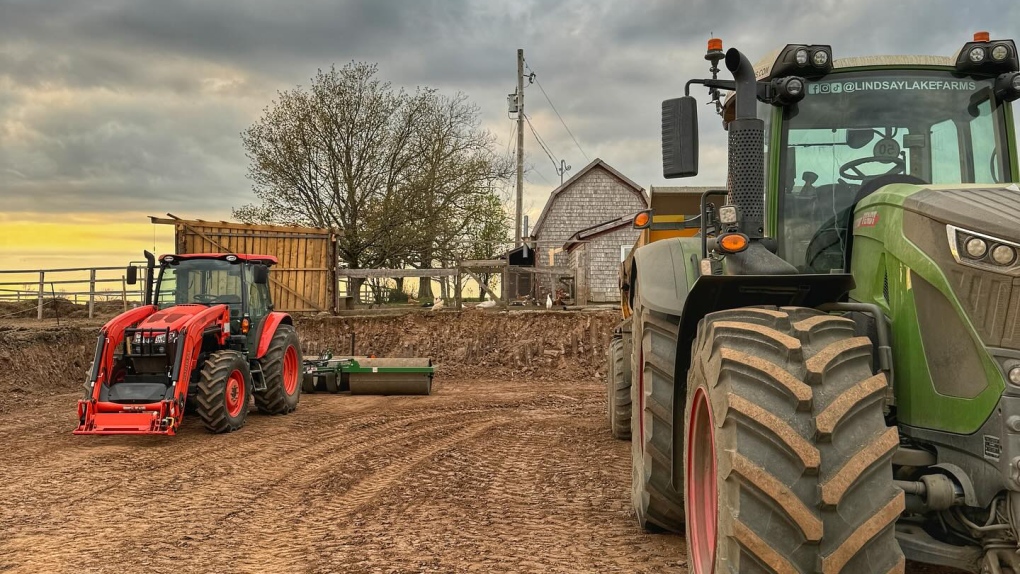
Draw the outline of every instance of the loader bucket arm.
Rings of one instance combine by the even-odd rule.
[[[199,359],[203,338],[207,333],[215,335],[220,346],[224,345],[229,335],[224,326],[229,326],[229,308],[225,305],[215,305],[194,315],[177,332],[173,351],[173,361],[168,383],[173,392],[168,392],[162,400],[140,404],[100,400],[102,384],[117,383],[110,379],[116,358],[115,354],[125,341],[125,331],[142,321],[156,310],[154,306],[143,307],[124,314],[106,325],[101,334],[97,357],[101,356],[100,367],[93,369],[91,395],[78,403],[79,425],[73,434],[148,434],[175,435],[182,419],[190,381]],[[152,329],[153,333],[166,332],[162,329]]]
[[[91,385],[93,399],[98,399],[98,395],[101,385],[109,383],[114,361],[114,354],[117,347],[123,342],[125,329],[137,324],[153,314],[158,309],[153,304],[133,309],[121,314],[107,322],[100,330],[96,351],[95,359],[88,377],[88,381]]]

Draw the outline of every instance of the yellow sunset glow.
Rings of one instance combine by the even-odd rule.
[[[150,224],[145,213],[51,215],[38,213],[0,213],[0,270],[119,266],[142,259],[142,250],[155,247],[157,251],[173,251],[174,232],[172,226]]]

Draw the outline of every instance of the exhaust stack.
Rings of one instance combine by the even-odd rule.
[[[752,66],[747,58],[738,49],[732,48],[726,52],[725,61],[727,69],[733,74],[736,86],[735,119],[730,122],[728,130],[728,187],[732,200],[740,211],[742,220],[741,231],[750,239],[760,239],[764,237],[764,121],[757,118],[756,108],[757,104],[756,81]]]

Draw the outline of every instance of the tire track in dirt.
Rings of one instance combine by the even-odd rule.
[[[218,516],[210,525],[220,525],[221,521],[238,515],[237,502],[242,509],[257,501],[259,495],[297,474],[315,477],[327,466],[342,463],[374,449],[385,448],[421,431],[417,427],[393,434],[393,429],[413,424],[429,424],[433,431],[462,426],[463,422],[450,422],[461,414],[455,411],[420,415],[389,415],[380,421],[378,415],[370,415],[369,420],[353,419],[333,431],[321,433],[321,439],[317,444],[299,449],[300,428],[265,444],[238,440],[244,432],[226,436],[202,435],[204,439],[198,446],[203,452],[189,452],[164,460],[164,467],[150,469],[145,477],[122,478],[76,499],[61,501],[73,504],[87,497],[90,515],[101,516],[124,515],[125,501],[145,501],[145,508],[162,510],[155,523],[149,515],[134,516],[127,514],[134,526],[117,535],[117,546],[129,548],[153,537],[152,531],[185,520],[196,508]],[[89,520],[68,526],[59,516],[54,520],[34,524],[36,533],[46,544],[34,544],[36,554],[51,560],[71,559],[64,553],[66,537],[86,536],[91,528],[103,528]],[[218,485],[242,468],[235,464],[205,468],[211,460],[245,461],[243,467],[281,469],[283,474],[258,477],[249,489],[231,499],[224,496],[224,489]],[[183,534],[170,529],[155,536],[162,541],[187,546],[189,541],[210,539],[212,535],[201,530]],[[182,491],[193,493],[183,507],[173,500]],[[294,490],[300,493],[316,479],[311,478],[298,484]],[[161,488],[154,488],[152,476],[164,479]],[[216,444],[215,441],[227,442],[210,451],[203,446]],[[285,466],[274,466],[270,463],[285,457]],[[270,418],[273,423],[285,424],[286,418]],[[360,439],[377,435],[382,437],[366,441]],[[36,494],[41,502],[48,497]],[[322,397],[336,400],[342,397]],[[102,556],[94,556],[98,563]]]
[[[603,389],[592,382],[564,384],[496,381],[443,381],[432,397],[305,396],[297,413],[284,417],[252,416],[244,430],[228,435],[207,435],[196,420],[187,421],[179,437],[153,440],[142,437],[72,437],[67,407],[75,397],[56,399],[50,407],[21,414],[11,427],[0,420],[0,437],[9,437],[16,464],[1,463],[7,481],[0,484],[0,496],[14,496],[16,504],[0,507],[0,571],[27,572],[354,572],[572,571],[577,572],[660,570],[682,558],[682,541],[675,537],[653,537],[637,531],[628,512],[626,481],[626,445],[608,437],[602,430]],[[605,538],[619,550],[598,549],[591,541],[608,521],[614,534]],[[637,558],[648,568],[617,567],[605,554]]]

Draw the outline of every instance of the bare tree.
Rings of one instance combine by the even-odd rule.
[[[249,174],[258,203],[234,209],[234,217],[247,222],[308,225],[337,228],[339,258],[350,268],[408,265],[429,268],[456,260],[458,246],[469,240],[480,219],[506,225],[506,216],[493,218],[490,198],[512,172],[509,158],[497,154],[494,136],[479,127],[478,109],[461,93],[448,98],[427,87],[410,94],[378,79],[376,65],[354,63],[319,71],[307,90],[299,87],[282,93],[241,136],[250,163]],[[431,297],[430,282],[424,281],[426,297]]]

